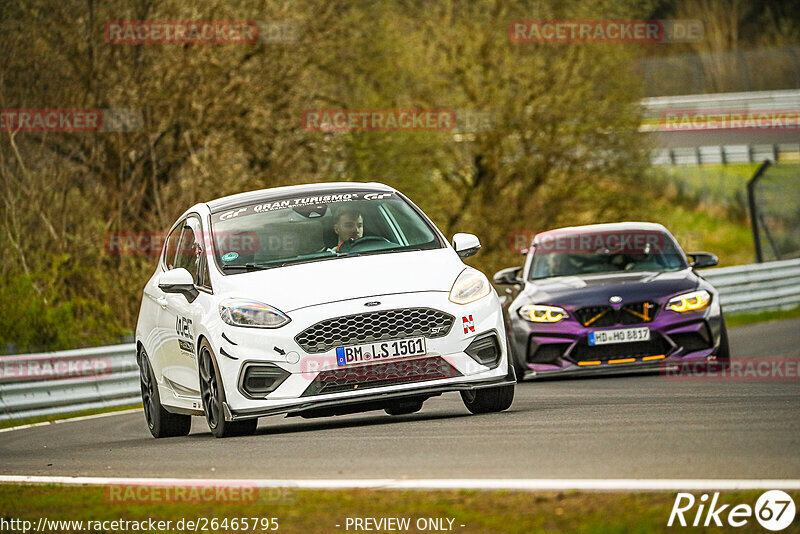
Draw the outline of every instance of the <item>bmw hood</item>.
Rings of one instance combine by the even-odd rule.
[[[286,313],[302,308],[344,300],[391,294],[432,291],[449,292],[457,277],[466,267],[454,251],[448,248],[431,250],[393,253],[337,258],[258,271],[223,276],[220,290],[214,292],[224,297],[239,297],[257,300],[275,307]]]
[[[530,302],[557,305],[599,305],[608,304],[610,296],[620,296],[623,302],[634,302],[652,299],[658,299],[683,292],[693,291],[698,285],[698,278],[690,268],[673,272],[648,272],[601,274],[586,276],[569,276],[538,280],[531,282],[525,292],[525,296]]]

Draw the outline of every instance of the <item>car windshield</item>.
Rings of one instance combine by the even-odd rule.
[[[676,271],[687,267],[684,256],[671,237],[662,232],[652,231],[627,231],[625,232],[607,232],[560,234],[547,234],[537,237],[534,243],[534,248],[530,279],[538,279],[561,276],[574,276],[609,273],[645,271]]]
[[[343,257],[442,248],[443,243],[428,222],[406,201],[394,192],[358,192],[348,191],[288,196],[243,205],[212,214],[212,231],[217,264],[225,273],[231,273],[284,266],[291,264],[334,259]]]

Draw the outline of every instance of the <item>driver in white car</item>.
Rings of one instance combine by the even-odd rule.
[[[345,207],[336,212],[334,219],[334,223],[333,228],[338,237],[338,245],[330,251],[334,252],[338,252],[342,244],[350,240],[356,240],[362,238],[364,228],[362,215],[356,209]]]

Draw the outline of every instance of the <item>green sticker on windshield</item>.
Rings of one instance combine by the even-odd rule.
[[[231,252],[227,253],[222,256],[222,260],[227,262],[235,260],[240,255],[236,252]]]

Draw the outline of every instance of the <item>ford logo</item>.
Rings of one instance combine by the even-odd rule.
[[[379,301],[369,301],[371,302],[366,302],[364,305],[368,307],[372,307],[377,306],[381,304]]]
[[[612,303],[620,303],[622,300],[623,299],[619,296],[612,296],[609,298],[609,302]]]

